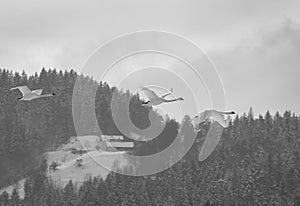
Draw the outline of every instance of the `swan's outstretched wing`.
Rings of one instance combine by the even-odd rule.
[[[32,92],[38,95],[41,95],[43,91],[43,89],[39,89],[37,90],[33,90]]]
[[[212,121],[216,121],[224,128],[226,128],[227,127],[224,115],[220,113],[214,113],[212,117],[210,117],[214,120]]]
[[[27,86],[20,86],[16,87],[9,89],[12,90],[19,89],[23,95],[23,96],[27,94],[32,93]]]
[[[223,127],[218,123],[219,122],[213,121],[210,126],[208,133],[204,141],[204,143],[200,151],[199,156],[199,161],[204,161],[213,151],[217,145],[221,137],[223,131]]]
[[[145,95],[146,95],[149,100],[156,99],[160,97],[153,91],[145,87],[144,87],[140,90],[143,91]]]
[[[171,88],[169,92],[165,94],[160,96],[161,98],[165,98],[167,96],[173,93],[173,89]]]

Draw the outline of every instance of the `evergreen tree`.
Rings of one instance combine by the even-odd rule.
[[[10,205],[13,206],[19,206],[21,203],[19,195],[17,190],[15,189],[17,188],[14,188],[10,199]]]
[[[2,193],[0,197],[0,205],[3,206],[8,206],[9,204],[9,194],[5,191],[3,192]]]

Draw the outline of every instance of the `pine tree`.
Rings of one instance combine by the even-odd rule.
[[[0,206],[8,206],[10,201],[9,200],[9,194],[5,191],[3,192],[2,193],[0,197]]]
[[[29,179],[26,179],[25,183],[24,184],[24,204],[25,206],[29,206],[33,205],[33,190]]]
[[[19,206],[21,203],[19,195],[17,190],[15,189],[17,188],[14,188],[11,195],[10,204],[12,206]]]
[[[71,179],[67,185],[66,185],[64,189],[63,194],[64,205],[73,206],[77,205],[76,204],[76,189],[73,184]]]

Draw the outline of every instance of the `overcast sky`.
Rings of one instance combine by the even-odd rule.
[[[296,0],[212,0],[208,1],[194,0],[187,1],[169,0],[156,0],[146,1],[138,0],[76,1],[72,0],[68,1],[55,0],[49,1],[34,0],[28,1],[8,1],[0,1],[0,68],[5,68],[17,71],[25,70],[29,74],[40,71],[42,67],[61,69],[74,69],[78,71],[92,52],[102,44],[122,34],[139,30],[160,30],[172,32],[185,37],[193,41],[208,54],[216,66],[223,83],[226,96],[226,109],[235,110],[239,113],[248,112],[249,108],[253,107],[255,114],[265,113],[268,108],[272,113],[289,109],[300,115],[300,20],[300,1]],[[186,95],[186,90],[178,88],[170,81],[164,85],[167,88],[175,87],[177,97]],[[206,108],[206,103],[202,103],[202,109]],[[182,107],[189,107],[189,101]]]

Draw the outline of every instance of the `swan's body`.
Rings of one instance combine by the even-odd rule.
[[[9,90],[13,90],[17,89],[21,92],[23,96],[17,99],[20,101],[31,101],[31,100],[40,98],[47,97],[55,96],[55,93],[47,94],[42,95],[42,91],[44,90],[40,89],[31,91],[27,86],[20,86],[12,88]]]
[[[204,161],[213,151],[217,145],[221,137],[224,128],[228,127],[229,125],[230,120],[228,117],[225,121],[224,115],[228,115],[235,114],[235,112],[222,112],[214,110],[205,110],[195,117],[196,121],[198,125],[206,121],[210,121],[212,122],[210,126],[209,130],[203,144],[199,153],[199,161]]]
[[[141,89],[149,100],[149,101],[142,103],[146,105],[155,106],[164,103],[172,102],[177,101],[184,100],[183,98],[169,99],[171,100],[165,99],[165,97],[173,93],[172,89],[167,93],[163,95],[159,96],[153,91],[145,87]]]
[[[230,119],[229,118],[225,119],[224,116],[225,115],[235,114],[235,112],[234,111],[228,112],[222,112],[211,109],[212,110],[206,110],[200,113],[199,115],[195,116],[195,118],[200,124],[208,120],[211,121],[215,121],[219,123],[223,128],[225,128],[229,126]]]

